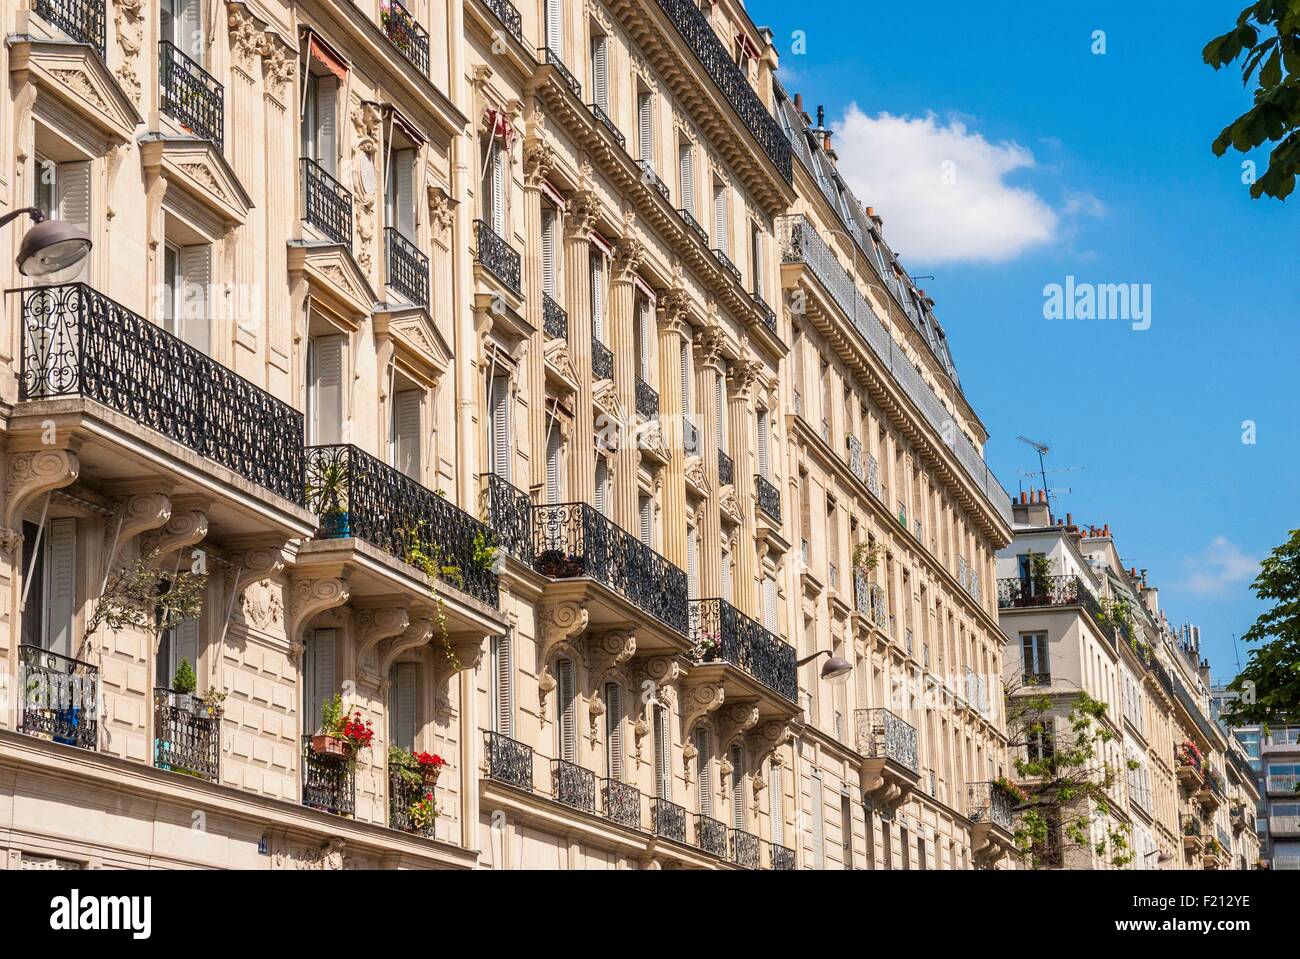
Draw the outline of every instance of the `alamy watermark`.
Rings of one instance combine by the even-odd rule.
[[[1043,289],[1044,302],[1043,317],[1049,320],[1110,320],[1130,322],[1133,331],[1147,330],[1151,326],[1152,284],[1103,283],[1078,282],[1073,275],[1067,275],[1064,284],[1055,283],[1047,284]]]

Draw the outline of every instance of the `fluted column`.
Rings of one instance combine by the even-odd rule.
[[[543,330],[542,272],[541,251],[542,216],[541,185],[549,174],[553,163],[553,150],[539,137],[529,136],[524,145],[524,212],[526,241],[523,259],[523,280],[525,295],[524,315],[534,332],[529,336],[524,375],[527,386],[529,411],[527,437],[529,464],[529,488],[544,487],[546,479],[546,435],[545,334]]]
[[[567,197],[564,231],[564,271],[565,304],[569,317],[570,355],[578,380],[574,442],[569,457],[568,494],[575,502],[594,503],[595,489],[593,450],[593,397],[591,299],[590,292],[590,234],[599,210],[597,196],[591,190],[578,190]]]
[[[761,622],[762,614],[759,608],[757,583],[758,567],[755,545],[755,477],[757,466],[753,452],[756,445],[752,399],[753,383],[761,366],[757,362],[741,358],[733,363],[728,377],[728,416],[738,500],[742,518],[737,552],[737,573],[734,584],[734,605]],[[769,458],[775,454],[769,448]]]
[[[722,534],[718,501],[719,497],[718,452],[721,444],[714,409],[718,377],[723,376],[721,353],[724,337],[719,327],[709,326],[696,339],[697,376],[700,416],[697,426],[700,430],[700,453],[706,481],[712,493],[710,500],[700,512],[701,547],[699,561],[700,590],[702,599],[722,596],[721,553]]]
[[[657,305],[660,400],[660,430],[670,454],[670,460],[663,477],[663,514],[666,518],[662,531],[662,552],[667,559],[683,569],[687,568],[685,466],[684,434],[681,419],[688,412],[682,408],[682,383],[680,357],[684,341],[689,337],[689,328],[685,318],[687,299],[684,290],[672,289],[660,294]]]
[[[614,374],[615,386],[624,421],[619,427],[618,449],[613,458],[614,473],[613,482],[614,520],[626,530],[635,532],[638,524],[637,495],[637,476],[640,453],[634,440],[632,428],[635,422],[637,369],[635,360],[636,350],[635,313],[636,287],[634,277],[644,255],[644,249],[640,241],[627,236],[618,243],[611,279],[610,309],[611,348],[614,354]]]

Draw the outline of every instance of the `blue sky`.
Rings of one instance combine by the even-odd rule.
[[[1197,622],[1216,677],[1236,672],[1232,635],[1245,632],[1261,608],[1248,589],[1255,563],[1297,526],[1293,508],[1300,435],[1291,389],[1300,336],[1297,332],[1296,204],[1248,198],[1239,154],[1215,158],[1209,148],[1215,134],[1251,103],[1235,69],[1216,72],[1200,62],[1203,43],[1230,28],[1245,0],[1185,4],[1153,26],[1127,3],[1092,3],[1083,11],[1056,4],[935,2],[924,7],[836,2],[796,5],[750,0],[751,17],[774,30],[786,89],[804,94],[806,110],[823,103],[836,128],[841,170],[885,219],[885,234],[928,291],[948,332],[965,391],[992,434],[986,456],[1013,496],[1037,457],[1015,439],[1021,433],[1051,444],[1048,467],[1084,467],[1048,476],[1058,508],[1082,524],[1110,524],[1128,566],[1147,568],[1172,622]],[[1069,276],[1080,282],[1150,284],[1150,328],[1135,331],[1131,322],[1044,319],[1044,287]],[[958,189],[940,191],[938,167],[950,156]],[[1243,421],[1255,422],[1256,443],[1243,444]],[[1104,31],[1105,53],[1093,54],[1094,31]],[[805,31],[806,53],[794,53],[795,31]]]

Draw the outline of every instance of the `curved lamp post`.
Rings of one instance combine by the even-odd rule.
[[[49,219],[37,208],[28,206],[0,216],[0,228],[24,213],[31,217],[33,224],[21,241],[17,258],[17,266],[20,273],[30,277],[49,277],[79,264],[89,253],[93,242],[86,233],[65,221]]]
[[[852,664],[844,658],[835,655],[829,650],[821,650],[796,662],[796,666],[802,666],[825,654],[828,658],[821,670],[821,678],[831,682],[842,682],[848,677],[852,670]]]

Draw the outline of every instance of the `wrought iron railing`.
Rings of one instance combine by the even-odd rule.
[[[533,791],[533,748],[493,731],[485,731],[485,749],[488,778],[531,792]]]
[[[1271,794],[1277,794],[1288,795],[1296,793],[1300,785],[1300,775],[1286,774],[1267,775],[1266,791]]]
[[[863,449],[861,441],[856,436],[850,435],[846,437],[846,447],[849,467],[852,473],[860,480],[865,482],[866,476],[866,470],[863,458]]]
[[[428,308],[429,302],[429,260],[424,253],[395,227],[387,227],[384,232],[385,238],[387,273],[387,284],[415,305]]]
[[[55,742],[87,749],[96,749],[100,701],[100,679],[98,667],[33,646],[19,645],[18,690],[19,702],[18,727],[21,732],[51,739]]]
[[[552,764],[552,798],[557,802],[594,815],[596,808],[596,778],[593,772],[573,763],[560,759],[553,759]]]
[[[713,27],[692,0],[657,0],[660,7],[694,53],[702,66],[747,129],[787,182],[793,182],[793,156],[790,142],[719,38]]]
[[[359,538],[493,607],[498,604],[498,581],[494,566],[494,551],[497,541],[493,530],[415,480],[350,444],[309,447],[307,466],[308,507],[320,517],[319,539]]]
[[[760,294],[754,293],[752,297],[754,304],[760,315],[760,319],[764,326],[774,335],[778,333],[778,318],[776,313]]]
[[[770,847],[770,868],[775,871],[792,871],[796,869],[796,856],[794,850],[779,844],[772,843]]]
[[[318,163],[310,158],[304,157],[300,161],[302,180],[302,207],[304,220],[319,229],[329,238],[341,244],[351,245],[353,222],[353,199],[351,193]]]
[[[568,340],[568,314],[549,294],[542,293],[543,313],[543,331],[548,340]]]
[[[102,61],[106,55],[105,27],[106,21],[105,0],[35,0],[35,12],[48,22],[57,27],[74,41],[87,44],[94,48]]]
[[[1013,800],[996,783],[990,782],[967,783],[967,817],[972,823],[990,822],[995,826],[1010,832],[1013,827]]]
[[[758,869],[760,860],[760,841],[758,837],[746,831],[734,829],[731,832],[731,861],[742,868],[749,869]]]
[[[1032,670],[1026,669],[1023,673],[1023,685],[1027,687],[1034,686],[1046,686],[1051,685],[1051,675],[1050,671],[1044,670]]]
[[[690,636],[695,648],[694,656],[697,662],[726,662],[732,664],[793,703],[798,701],[798,686],[795,648],[721,598],[690,601]]]
[[[702,226],[694,215],[688,209],[682,208],[677,210],[678,214],[687,226],[700,240],[707,247],[709,243],[709,236],[707,230]]]
[[[653,420],[658,418],[660,409],[660,397],[658,392],[646,382],[638,376],[635,385],[635,405],[637,413],[645,420]]]
[[[79,396],[96,401],[226,467],[258,485],[296,503],[303,504],[303,415],[190,345],[83,284],[33,288],[22,293],[23,350],[19,398],[27,401]]]
[[[602,583],[641,609],[686,636],[689,626],[686,573],[586,503],[534,506],[536,559],[534,566],[539,572],[553,579],[589,577]]]
[[[734,280],[738,284],[742,284],[743,280],[741,272],[739,268],[732,260],[728,254],[722,248],[715,248],[711,251],[719,264]]]
[[[861,337],[882,364],[891,371],[894,379],[952,451],[974,484],[1009,526],[1011,519],[1010,499],[973,444],[957,426],[950,412],[895,341],[853,279],[803,215],[790,215],[778,219],[778,229],[784,262],[806,264],[850,320]]]
[[[651,804],[652,831],[657,836],[681,843],[686,843],[686,828],[687,814],[683,807],[662,798],[655,798]]]
[[[705,815],[701,814],[696,816],[695,829],[696,844],[702,851],[721,858],[726,858],[728,847],[727,827],[724,823]]]
[[[601,105],[597,103],[590,103],[588,107],[593,116],[606,130],[622,150],[626,150],[626,137]]]
[[[881,629],[888,628],[888,615],[884,589],[881,585],[869,582],[869,573],[861,567],[856,567],[854,574],[855,609]]]
[[[352,816],[355,810],[355,764],[347,758],[338,756],[317,754],[312,747],[312,736],[303,736],[302,760],[303,764],[302,805],[342,816]]]
[[[530,567],[535,557],[533,530],[533,506],[529,496],[496,474],[488,474],[488,522],[496,535],[499,547]]]
[[[1087,587],[1082,578],[1076,575],[1049,575],[1036,577],[998,579],[997,584],[999,609],[1022,609],[1026,608],[1079,605],[1095,616],[1102,611],[1098,601]]]
[[[614,380],[614,357],[611,350],[593,336],[591,345],[592,353],[592,359],[591,364],[593,380],[597,381],[604,380]]]
[[[518,9],[508,0],[483,0],[484,5],[490,10],[516,40],[523,44],[522,18]]]
[[[409,773],[405,775],[397,768],[389,767],[389,826],[394,829],[418,834],[430,838],[434,836],[435,826],[432,822],[422,827],[417,827],[411,812],[412,808],[433,795],[435,789],[418,779],[412,779]]]
[[[886,708],[856,709],[855,716],[856,751],[867,759],[885,759],[899,764],[915,773],[920,772],[917,730]]]
[[[381,19],[384,31],[389,40],[408,61],[423,75],[429,75],[430,56],[428,32],[398,0],[385,0],[381,7]]]
[[[582,88],[580,82],[569,69],[558,52],[548,46],[542,49],[542,59],[545,64],[553,67],[564,83],[579,101],[582,97]]]
[[[734,485],[735,480],[734,473],[734,463],[731,457],[720,448],[718,451],[718,465],[719,483],[724,486]]]
[[[511,290],[517,294],[521,292],[521,256],[505,239],[498,235],[486,221],[476,219],[475,228],[477,245],[476,260]]]
[[[197,63],[169,41],[164,40],[159,43],[159,67],[161,88],[160,109],[197,137],[213,141],[218,152],[223,151],[223,86]]]
[[[879,463],[873,454],[867,453],[866,482],[869,492],[878,499],[882,499],[882,490],[880,478]]]
[[[781,508],[780,495],[777,487],[760,474],[754,476],[758,508],[779,524],[781,520]]]
[[[670,202],[670,191],[668,186],[658,175],[650,161],[645,158],[637,161],[641,174],[640,178],[642,183],[659,194],[666,202]]]
[[[156,688],[154,692],[155,733],[154,765],[158,768],[189,775],[214,782],[219,781],[220,732],[220,719],[208,704],[192,696],[180,697],[170,689]]]
[[[607,778],[602,781],[602,803],[605,817],[612,822],[633,829],[639,829],[641,825],[641,794],[637,788],[621,781]]]

